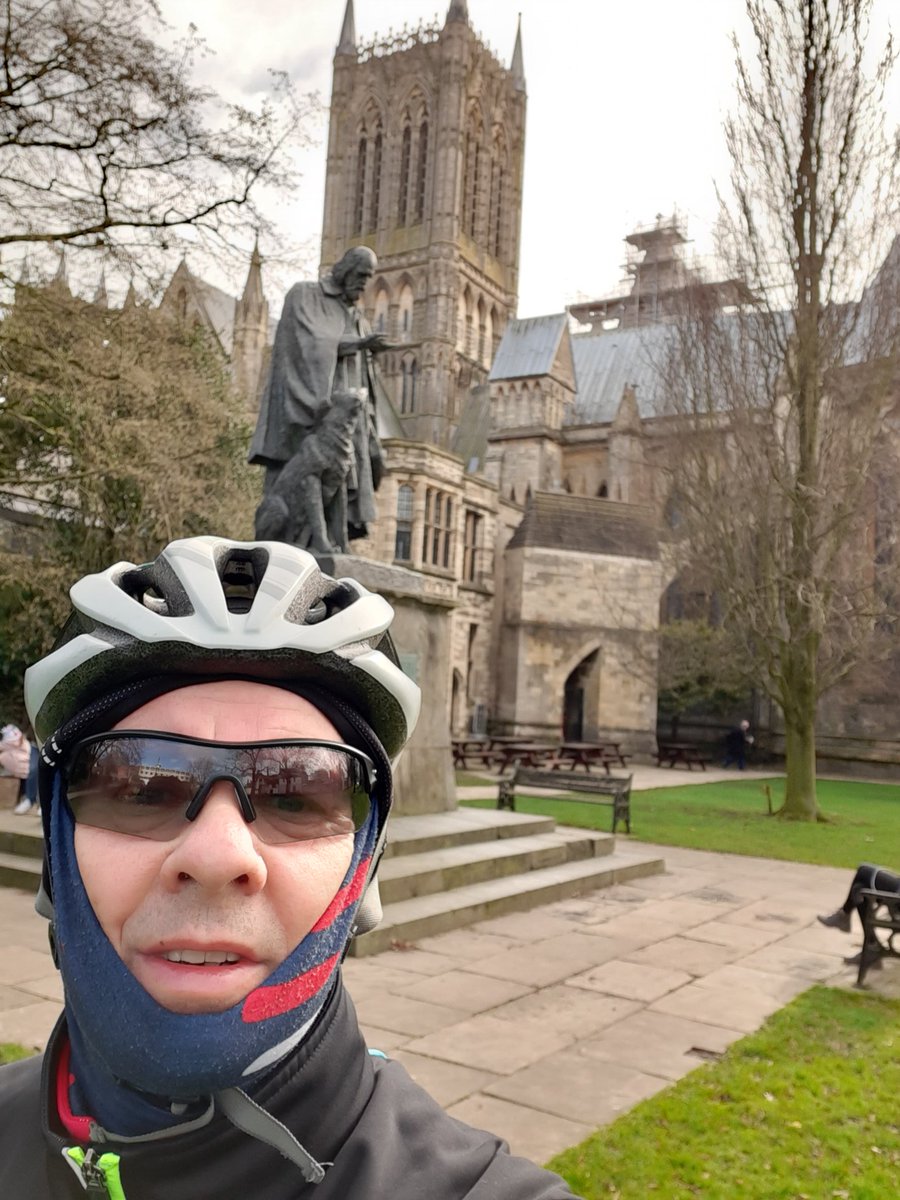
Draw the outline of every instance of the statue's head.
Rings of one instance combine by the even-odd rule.
[[[341,287],[344,298],[352,303],[358,300],[369,281],[373,276],[377,267],[377,257],[371,249],[365,246],[357,246],[348,250],[333,268],[331,274],[336,284]]]

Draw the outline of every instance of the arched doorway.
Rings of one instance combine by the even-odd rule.
[[[598,724],[600,669],[600,654],[598,648],[583,659],[568,676],[564,687],[562,732],[564,741],[582,741],[591,740],[597,736]]]

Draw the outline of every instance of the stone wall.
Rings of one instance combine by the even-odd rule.
[[[350,577],[388,598],[396,613],[391,632],[403,669],[417,682],[422,691],[422,709],[417,727],[396,768],[394,811],[405,815],[446,811],[456,807],[455,790],[450,743],[448,700],[450,692],[451,637],[451,615],[455,602],[446,584],[420,573],[347,555],[323,562],[323,569],[339,578]]]
[[[656,640],[661,574],[660,560],[612,555],[590,555],[539,547],[519,547],[506,551],[504,609],[498,652],[497,725],[513,733],[556,738],[561,731],[566,682],[571,673],[594,654],[596,666],[586,672],[585,739],[615,737],[625,742],[632,753],[649,755],[655,746],[656,698]]]

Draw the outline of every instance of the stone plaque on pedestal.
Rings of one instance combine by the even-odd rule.
[[[403,752],[395,772],[394,812],[404,815],[444,812],[456,808],[455,785],[450,741],[449,712],[451,644],[451,613],[456,604],[452,583],[408,569],[352,555],[319,557],[320,569],[336,578],[354,578],[366,587],[385,596],[396,611],[391,633],[403,670],[417,682],[422,691],[422,710],[414,735]]]

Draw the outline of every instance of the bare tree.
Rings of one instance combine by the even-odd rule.
[[[106,250],[143,263],[148,246],[158,246],[192,229],[194,238],[213,242],[221,253],[236,231],[267,226],[253,202],[264,185],[290,186],[289,164],[283,151],[303,126],[301,109],[284,77],[273,75],[273,95],[256,110],[222,103],[214,93],[191,82],[194,60],[204,47],[194,28],[175,52],[159,44],[165,33],[156,0],[4,0],[0,12],[3,61],[0,71],[0,246],[20,243]]]
[[[711,288],[686,291],[684,315],[673,326],[664,372],[669,399],[681,427],[669,465],[693,569],[703,569],[722,606],[734,654],[752,665],[759,687],[778,703],[784,719],[787,783],[783,815],[800,819],[816,818],[815,722],[819,697],[847,674],[884,637],[892,619],[873,544],[878,504],[897,515],[896,480],[878,466],[891,434],[885,419],[897,397],[897,268],[900,240],[883,260],[890,233],[897,228],[897,139],[886,132],[880,103],[896,59],[890,42],[870,77],[864,66],[870,0],[746,0],[756,55],[737,49],[739,111],[724,127],[732,161],[732,202],[722,201],[721,253],[733,276],[755,300],[730,313],[717,306]]]

